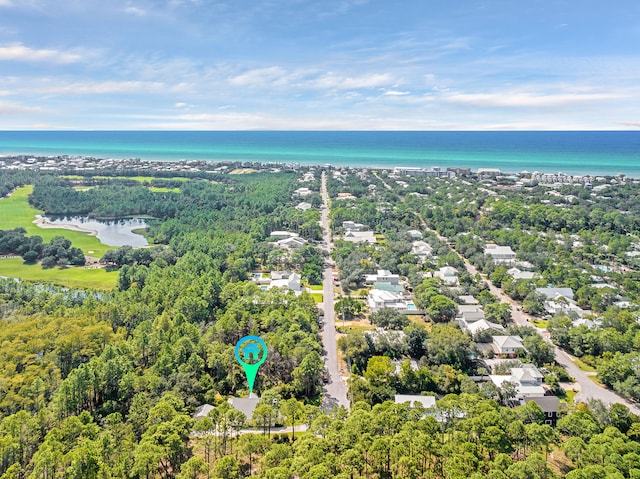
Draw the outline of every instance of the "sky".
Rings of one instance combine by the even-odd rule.
[[[0,130],[62,129],[89,130],[640,130],[640,2],[634,0],[251,0],[0,0]]]

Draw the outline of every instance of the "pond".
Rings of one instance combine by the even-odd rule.
[[[118,247],[128,245],[136,247],[145,246],[149,244],[144,236],[133,232],[133,230],[146,228],[147,224],[144,219],[138,218],[104,221],[86,217],[41,217],[45,222],[53,227],[65,228],[93,233],[105,245]]]

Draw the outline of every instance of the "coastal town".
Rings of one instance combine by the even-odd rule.
[[[216,368],[230,368],[219,354],[203,370],[205,375],[221,374],[215,396],[202,394],[191,397],[194,421],[206,421],[225,408],[243,415],[237,436],[268,429],[293,434],[313,430],[312,422],[300,423],[283,411],[264,411],[300,398],[314,401],[325,415],[388,403],[406,407],[449,428],[452,395],[473,395],[513,411],[533,411],[550,431],[567,431],[567,421],[584,409],[639,416],[639,376],[629,375],[637,355],[640,301],[637,279],[640,269],[639,179],[623,176],[570,175],[459,168],[359,168],[242,162],[166,162],[66,157],[13,156],[0,159],[2,170],[15,175],[18,195],[45,211],[84,211],[104,201],[94,195],[85,208],[82,197],[112,190],[123,198],[143,198],[145,228],[135,231],[150,241],[148,246],[85,251],[86,264],[59,258],[47,267],[51,294],[70,295],[62,273],[102,270],[113,280],[119,295],[141,295],[154,282],[148,277],[168,271],[201,248],[176,229],[163,230],[170,222],[158,217],[182,201],[180,196],[207,193],[217,206],[204,214],[221,212],[225,206],[215,195],[225,194],[225,201],[248,201],[235,193],[239,189],[249,195],[279,178],[287,195],[278,195],[269,215],[257,215],[245,240],[233,229],[245,227],[237,205],[207,235],[226,235],[225,256],[247,247],[244,256],[210,264],[207,274],[192,276],[193,284],[221,281],[219,286],[188,287],[160,309],[171,310],[179,320],[209,325],[219,348],[226,348],[240,322],[255,320],[241,311],[266,310],[272,319],[281,314],[295,325],[266,340],[279,356],[304,328],[310,353],[288,374],[269,361],[265,367],[277,380],[259,376],[259,394],[247,396]],[[8,245],[29,239],[7,230],[0,236],[1,264],[16,264],[5,291],[35,282],[27,276],[58,254],[58,245],[40,258]],[[240,303],[224,313],[205,306],[211,290]],[[74,207],[54,199],[80,194]],[[470,412],[461,409],[453,417],[463,421]],[[205,263],[219,253],[207,252],[199,260]],[[279,378],[296,378],[288,389]],[[41,219],[33,227],[55,228]],[[17,267],[22,258],[33,265]],[[17,182],[35,182],[35,189]],[[135,322],[131,334],[141,334]],[[257,330],[247,325],[244,334]],[[209,437],[200,430],[195,437]]]

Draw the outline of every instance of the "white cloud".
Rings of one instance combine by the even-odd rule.
[[[384,96],[402,96],[409,95],[412,93],[408,91],[389,90],[383,93]]]
[[[141,17],[146,16],[148,12],[145,10],[141,8],[134,6],[128,6],[124,9],[125,13],[132,15]]]
[[[11,102],[6,102],[0,101],[0,115],[8,115],[30,113],[40,111],[40,109],[35,107],[31,107]]]
[[[330,89],[351,90],[380,87],[396,83],[390,73],[378,73],[356,76],[346,76],[330,72],[309,82],[308,85],[315,88],[325,89],[332,90]]]
[[[453,93],[445,95],[441,98],[448,102],[483,108],[504,107],[555,107],[596,102],[616,99],[620,99],[622,95],[611,93],[543,93],[521,92],[498,92],[494,93],[485,93],[475,94]]]
[[[81,82],[58,86],[46,87],[38,91],[41,93],[62,94],[110,94],[114,93],[118,94],[145,93],[156,93],[168,91],[170,89],[166,84],[159,82],[137,81],[105,81],[103,82]]]
[[[275,66],[271,67],[250,70],[239,75],[229,78],[229,83],[238,86],[256,86],[277,83],[281,82],[287,75],[287,71],[280,67]]]
[[[620,121],[615,123],[617,124],[632,127],[636,128],[640,128],[640,121]]]
[[[0,7],[8,7],[12,5],[12,2],[9,0],[0,0]]]
[[[176,108],[183,109],[188,107],[189,105],[186,103],[182,102],[178,102],[173,106]]]
[[[82,57],[76,53],[66,52],[50,49],[35,49],[27,47],[20,43],[16,43],[3,46],[0,46],[0,60],[31,62],[44,62],[63,63],[72,63],[81,61]]]

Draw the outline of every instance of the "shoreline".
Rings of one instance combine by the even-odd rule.
[[[31,222],[35,224],[40,228],[47,229],[60,229],[70,231],[74,231],[78,232],[85,233],[90,236],[98,236],[98,231],[94,230],[86,229],[76,225],[67,225],[69,224],[62,225],[50,223],[48,220],[41,215],[36,215],[36,219]]]

